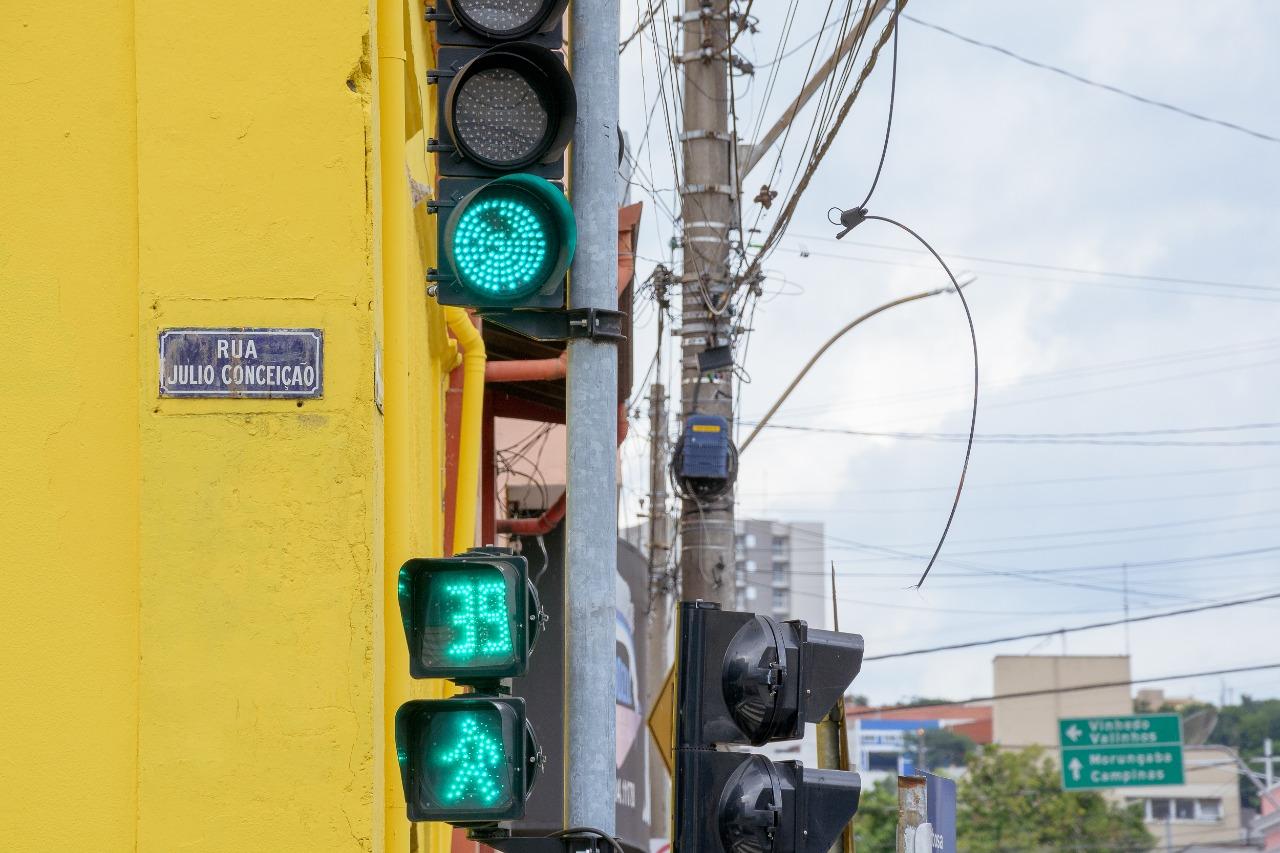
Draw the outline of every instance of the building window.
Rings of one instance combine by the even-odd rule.
[[[775,589],[773,592],[773,609],[785,612],[789,605],[789,598],[787,590]]]
[[[1171,819],[1176,822],[1205,821],[1220,821],[1222,817],[1222,799],[1161,798],[1147,799],[1144,817],[1148,822],[1163,823]]]
[[[747,587],[745,591],[746,597],[747,602],[755,602],[757,595],[757,591],[755,587]]]
[[[755,548],[757,543],[755,534],[748,533],[743,536],[746,548]]]
[[[749,559],[745,561],[745,566],[747,573],[753,573],[757,570],[757,566],[756,561]]]

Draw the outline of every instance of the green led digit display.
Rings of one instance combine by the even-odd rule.
[[[423,658],[433,665],[483,667],[505,665],[514,659],[512,590],[508,580],[500,570],[490,566],[476,566],[435,574],[429,580],[429,601],[422,639]]]
[[[442,609],[453,632],[452,642],[446,647],[445,654],[452,659],[471,661],[477,658],[492,658],[505,659],[512,651],[512,644],[506,582],[500,572],[490,569],[471,572],[457,572],[445,577],[442,582],[444,598]]]

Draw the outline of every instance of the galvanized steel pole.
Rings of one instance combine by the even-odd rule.
[[[615,830],[615,692],[614,683],[617,533],[616,488],[618,353],[613,340],[588,338],[569,341],[566,393],[568,471],[567,482],[565,617],[565,827],[588,826],[612,835]],[[571,16],[572,68],[579,106],[572,155],[572,200],[577,222],[578,245],[570,279],[570,308],[618,309],[617,194],[619,86],[619,4],[614,0],[574,0]]]

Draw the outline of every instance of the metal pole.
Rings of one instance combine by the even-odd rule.
[[[1165,825],[1165,832],[1166,850],[1170,853],[1173,849],[1172,819],[1175,800],[1169,799],[1167,802],[1167,811]]]
[[[565,826],[589,826],[613,836],[616,816],[615,719],[614,675],[617,541],[616,491],[618,352],[612,340],[585,338],[569,341],[566,385],[567,477],[565,616]],[[572,67],[579,105],[572,157],[572,199],[577,222],[578,245],[570,279],[570,307],[618,309],[617,178],[619,87],[618,37],[620,5],[614,0],[574,0],[571,21]]]
[[[732,152],[736,141],[730,136],[728,76],[729,0],[684,0],[683,26],[684,124],[681,140],[683,158],[682,211],[683,232],[682,303],[682,415],[713,414],[732,420],[732,371],[721,371],[704,376],[698,371],[697,354],[710,346],[729,344],[733,320],[729,305],[732,289],[729,265],[729,230],[736,225],[736,182]],[[685,498],[680,517],[682,598],[687,599],[722,601],[732,590],[729,579],[734,565],[734,530],[732,491],[723,497],[699,502]]]
[[[650,420],[651,442],[649,512],[649,604],[647,616],[646,685],[646,706],[651,708],[663,686],[669,663],[668,640],[672,602],[672,586],[669,562],[670,532],[667,512],[666,465],[667,412],[665,387],[660,383],[654,383],[650,393]],[[668,821],[667,802],[670,786],[664,758],[660,756],[657,746],[651,742],[649,770],[651,837],[665,837]],[[661,362],[659,358],[658,375],[661,375]]]

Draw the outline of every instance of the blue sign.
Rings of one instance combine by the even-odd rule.
[[[164,397],[241,398],[318,398],[323,396],[323,329],[195,328],[163,329],[159,335],[159,394]]]
[[[926,814],[933,833],[932,850],[942,853],[954,853],[956,849],[956,824],[957,798],[955,781],[925,772],[926,788]]]

